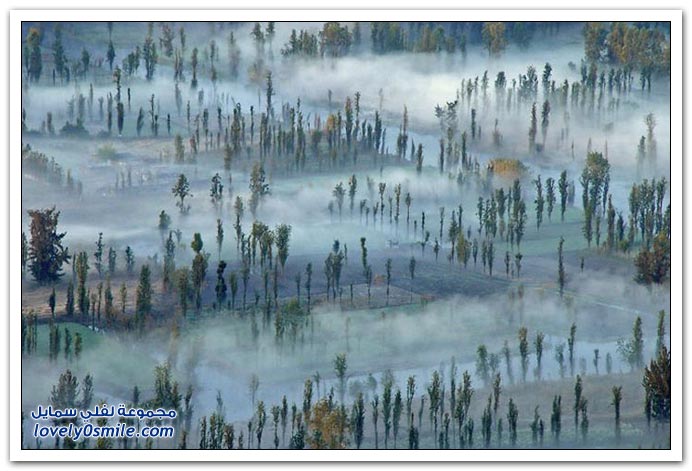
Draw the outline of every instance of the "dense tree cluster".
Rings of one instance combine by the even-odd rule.
[[[627,70],[640,70],[644,79],[650,81],[652,73],[661,73],[666,74],[670,72],[670,43],[668,38],[669,32],[665,31],[666,25],[660,25],[630,24],[622,22],[605,23],[591,22],[584,26],[585,55],[588,60],[594,62],[604,62],[619,65]]]
[[[71,170],[65,171],[61,165],[52,157],[49,159],[45,154],[35,151],[34,152],[28,144],[22,148],[22,166],[24,171],[36,177],[44,180],[51,185],[58,187],[63,187],[70,193],[81,194],[82,190],[82,182],[72,176]]]

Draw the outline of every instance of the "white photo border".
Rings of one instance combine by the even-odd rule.
[[[349,10],[243,10],[13,10],[9,12],[9,168],[9,308],[8,319],[9,327],[10,371],[9,432],[18,431],[21,426],[21,360],[19,335],[11,335],[20,330],[21,290],[20,266],[21,204],[21,92],[21,22],[27,21],[205,21],[355,21],[662,21],[671,23],[670,131],[672,226],[671,249],[671,327],[672,387],[671,448],[667,450],[593,450],[589,449],[471,450],[240,450],[22,450],[19,432],[9,434],[10,461],[263,461],[267,462],[286,461],[395,461],[399,462],[436,461],[681,461],[683,457],[683,277],[683,145],[682,134],[683,102],[682,87],[683,47],[682,10]]]

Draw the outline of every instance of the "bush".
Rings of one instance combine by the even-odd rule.
[[[71,137],[89,137],[89,132],[85,128],[82,121],[78,119],[75,125],[67,121],[64,126],[61,128],[60,133],[62,136]]]
[[[98,148],[96,152],[96,156],[102,159],[107,160],[113,160],[119,158],[118,154],[115,149],[111,144],[104,144]]]
[[[528,172],[528,168],[520,161],[516,159],[501,158],[497,158],[490,161],[489,165],[489,169],[491,169],[494,175],[511,180],[519,179],[520,180],[526,176]]]

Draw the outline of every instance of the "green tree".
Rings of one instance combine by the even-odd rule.
[[[402,409],[403,408],[401,391],[397,388],[394,399],[393,410],[393,416],[392,429],[394,441],[394,447],[396,450],[396,444],[399,431]]]
[[[521,327],[518,332],[519,346],[520,355],[521,359],[522,373],[522,381],[525,382],[526,380],[526,375],[528,368],[528,344],[527,327]]]
[[[58,377],[58,383],[52,386],[50,397],[50,403],[56,410],[89,408],[91,405],[93,390],[93,378],[89,373],[85,376],[81,390],[77,377],[73,373],[68,369]],[[64,418],[62,419],[57,419],[59,424],[66,425],[70,423],[75,423],[75,419]],[[63,444],[66,449],[74,445],[71,438],[66,437]]]
[[[341,221],[343,202],[344,204],[345,190],[342,182],[339,182],[334,189],[332,193],[336,201],[339,214],[339,220]]]
[[[191,247],[195,253],[192,265],[192,282],[195,292],[195,304],[198,311],[201,306],[201,289],[205,279],[208,265],[208,254],[202,252],[203,244],[200,233],[195,233],[191,245]]]
[[[210,197],[211,201],[215,208],[219,209],[218,208],[223,199],[223,186],[220,175],[217,172],[211,179]]]
[[[66,71],[67,65],[68,60],[66,56],[65,51],[62,40],[62,29],[60,25],[56,24],[54,28],[54,34],[55,38],[53,44],[53,58],[55,73],[57,73],[62,83],[63,78]]]
[[[536,209],[536,221],[537,229],[538,231],[543,220],[544,207],[545,203],[545,199],[543,195],[543,187],[540,174],[534,181],[536,188],[536,197],[535,201]]]
[[[642,328],[642,321],[639,315],[635,320],[633,327],[632,336],[630,340],[619,339],[617,343],[617,349],[623,360],[627,361],[632,369],[641,369],[644,365],[643,352],[644,346]]]
[[[176,286],[178,293],[178,301],[183,317],[185,317],[187,313],[188,304],[188,300],[190,296],[190,271],[186,266],[176,271]]]
[[[355,198],[357,190],[357,179],[355,173],[349,177],[348,184],[348,190],[350,205],[351,217],[353,214]],[[350,134],[351,133],[347,133],[347,138],[350,141]],[[350,148],[350,142],[349,143]]]
[[[561,429],[561,396],[554,396],[552,404],[551,421],[551,434],[553,435],[556,444],[559,444],[559,440]]]
[[[57,281],[62,275],[62,264],[69,263],[70,257],[67,248],[63,247],[62,240],[67,233],[57,233],[58,220],[60,213],[53,208],[43,210],[29,210],[28,213],[31,219],[30,228],[31,239],[28,250],[29,268],[35,280],[40,283],[48,283]]]
[[[150,277],[150,269],[148,265],[142,265],[140,272],[139,282],[136,293],[135,312],[135,322],[140,332],[143,331],[147,318],[152,313],[152,289]]]
[[[110,329],[113,325],[116,315],[113,303],[114,302],[114,298],[111,286],[111,281],[109,276],[106,281],[106,286],[104,295],[105,303],[105,316],[107,325]]]
[[[561,236],[558,248],[558,282],[560,294],[561,298],[564,294],[565,278],[565,273],[563,257],[563,252],[564,238]]]
[[[379,415],[379,397],[376,393],[371,403],[372,412],[371,410],[373,423],[375,438],[375,449],[379,449],[378,423]]]
[[[540,379],[541,375],[543,349],[543,347],[545,336],[542,332],[538,332],[534,341],[534,345],[536,353],[536,363],[537,361],[536,372],[537,378]]]
[[[112,72],[113,68],[113,65],[116,54],[114,46],[112,40],[109,40],[109,42],[106,55],[106,60],[107,60],[109,64],[109,68]]]
[[[83,317],[86,316],[88,312],[88,300],[86,286],[86,282],[89,268],[87,252],[80,252],[77,256],[75,262],[75,271],[78,283],[77,288],[77,298],[78,306]]]
[[[72,317],[74,315],[75,309],[74,286],[73,282],[69,281],[68,283],[65,309],[65,313],[68,317]]]
[[[227,293],[227,287],[224,276],[224,272],[227,265],[225,261],[221,260],[218,264],[217,271],[217,282],[215,288],[217,303],[217,308],[222,309],[226,301]]]
[[[383,378],[383,385],[382,408],[383,418],[385,433],[385,437],[384,441],[385,445],[385,449],[388,449],[388,442],[391,429],[392,400],[392,390],[393,382],[391,376]],[[387,376],[386,372],[384,376]]]
[[[550,221],[556,200],[555,189],[555,180],[552,178],[546,178],[546,197],[548,217]]]
[[[536,103],[534,102],[531,109],[531,113],[529,135],[529,153],[534,153],[536,148],[535,141],[536,143],[537,127],[537,116]]]
[[[193,196],[190,190],[190,186],[187,178],[184,174],[180,174],[175,184],[172,188],[172,194],[180,200],[176,204],[182,214],[186,214],[190,209],[190,205],[185,203],[185,198]]]
[[[257,441],[257,449],[261,449],[261,441],[265,424],[266,424],[266,412],[265,407],[263,401],[259,401],[257,405],[256,415],[257,421],[256,433]]]
[[[345,353],[340,353],[335,356],[334,362],[334,369],[336,373],[337,377],[339,381],[339,388],[340,400],[343,405],[344,403],[344,396],[346,389],[346,380],[347,362]]]
[[[269,71],[266,76],[266,87],[265,91],[266,99],[266,115],[269,119],[273,119],[274,115],[274,112],[272,104],[272,98],[275,94],[272,78],[272,73],[273,72]]]
[[[413,421],[412,418],[412,406],[416,388],[415,376],[409,376],[407,380],[406,395],[406,406],[407,418],[409,421],[409,426],[411,426]]]
[[[657,332],[657,336],[655,352],[658,352],[661,348],[661,347],[665,345],[665,311],[661,310],[658,314]]]
[[[99,231],[99,237],[96,243],[96,250],[94,254],[93,253],[95,262],[94,264],[98,274],[101,278],[102,273],[104,245],[103,242],[103,233]]]
[[[411,281],[412,288],[413,286],[413,282],[415,277],[416,261],[415,256],[414,258],[413,255],[409,261],[409,273]],[[413,293],[413,290],[411,289],[410,293],[411,299],[412,302]]]
[[[86,48],[83,48],[81,54],[80,60],[82,65],[82,76],[85,78],[88,72],[91,58],[90,54]]]
[[[574,417],[575,431],[576,431],[578,427],[578,423],[579,413],[582,407],[582,395],[583,389],[581,376],[577,374],[576,381],[574,387],[574,393],[575,397],[573,409],[574,413]]]
[[[81,335],[78,331],[75,335],[74,346],[74,351],[75,357],[77,360],[80,358],[83,346],[82,337]]]
[[[385,263],[386,275],[387,288],[386,289],[386,304],[389,305],[390,286],[391,282],[392,260],[391,258],[388,258]]]
[[[184,163],[185,159],[185,148],[181,134],[176,134],[174,139],[175,159],[176,163]]]
[[[222,250],[224,235],[223,225],[221,219],[217,219],[217,231],[216,235],[217,249],[217,254],[219,259],[220,259]]]
[[[545,147],[546,138],[549,126],[549,118],[551,109],[550,103],[547,99],[542,105],[541,118],[541,126],[542,138],[543,142],[542,143]]]
[[[360,449],[363,440],[365,420],[365,407],[363,393],[359,391],[356,401],[354,402],[351,414],[351,428],[356,446],[357,449]]]
[[[574,350],[575,342],[576,328],[576,324],[572,322],[568,339],[568,348],[570,368],[570,375],[573,376],[574,374]]]
[[[51,311],[51,317],[54,318],[55,316],[55,310],[56,298],[55,287],[53,286],[51,294],[49,295],[48,304]]]
[[[290,225],[284,224],[279,224],[276,228],[275,232],[276,234],[276,238],[275,242],[277,247],[277,257],[280,264],[283,270],[289,254],[289,244],[291,232],[292,229]]]
[[[487,385],[489,380],[489,371],[488,354],[487,347],[483,344],[477,347],[476,372],[477,376]]]
[[[509,430],[511,446],[516,447],[517,435],[518,409],[512,398],[510,398],[508,408],[508,413],[507,415]]]
[[[588,403],[587,399],[581,398],[579,410],[581,413],[581,422],[580,426],[582,437],[582,442],[586,442],[588,431],[588,427],[589,425],[587,409]]]
[[[146,80],[151,81],[153,77],[158,59],[158,55],[157,51],[156,44],[153,38],[150,30],[146,38],[142,47],[142,53],[145,65],[145,72]]]
[[[560,196],[561,219],[564,223],[564,216],[568,199],[569,193],[569,184],[567,180],[567,172],[562,170],[558,183],[558,188]]]
[[[28,241],[26,235],[24,231],[22,231],[21,240],[21,257],[22,275],[26,270],[27,262],[29,258],[29,246]]]
[[[418,147],[416,153],[416,171],[419,176],[422,172],[423,164],[424,163],[423,148],[422,144],[418,144]]]
[[[620,407],[622,399],[622,386],[613,386],[612,391],[613,398],[611,403],[614,407],[615,413],[615,430],[616,442],[619,443],[620,439],[621,432],[620,419]]]
[[[126,267],[128,275],[130,275],[133,273],[135,264],[135,260],[133,251],[130,246],[127,246],[125,250],[126,263]]]
[[[257,162],[253,166],[250,177],[249,189],[251,193],[250,202],[250,209],[253,216],[256,220],[257,210],[262,199],[270,193],[269,185],[266,182],[266,178],[264,168],[261,163]]]
[[[109,247],[108,254],[108,273],[111,277],[112,276],[114,275],[117,267],[117,254],[116,250],[112,247]]]

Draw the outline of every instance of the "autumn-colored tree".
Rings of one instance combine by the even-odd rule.
[[[657,356],[651,360],[650,365],[645,367],[643,381],[642,383],[645,389],[646,395],[646,400],[645,409],[648,417],[649,415],[655,419],[660,423],[664,423],[670,420],[671,414],[671,358],[670,353],[664,344],[658,352]]]
[[[306,440],[311,449],[345,449],[348,445],[348,439],[349,423],[347,415],[343,407],[337,407],[330,404],[327,398],[322,398],[314,404],[309,415],[308,428],[310,432]]]
[[[482,30],[482,38],[484,47],[488,52],[489,56],[496,56],[501,54],[507,46],[507,40],[505,35],[506,27],[504,22],[484,22]]]
[[[597,62],[603,59],[606,53],[605,46],[607,35],[607,28],[606,23],[600,22],[589,22],[584,25],[583,31],[585,55],[588,60],[592,62]]]
[[[645,284],[661,284],[668,280],[670,275],[671,259],[671,247],[670,240],[666,233],[661,232],[653,239],[653,247],[650,249],[645,246],[642,247],[635,260],[635,265],[637,272],[635,279],[640,283]]]
[[[23,51],[23,60],[30,80],[34,82],[38,82],[41,75],[43,64],[42,66],[41,38],[41,32],[36,28],[30,28],[28,32]]]

